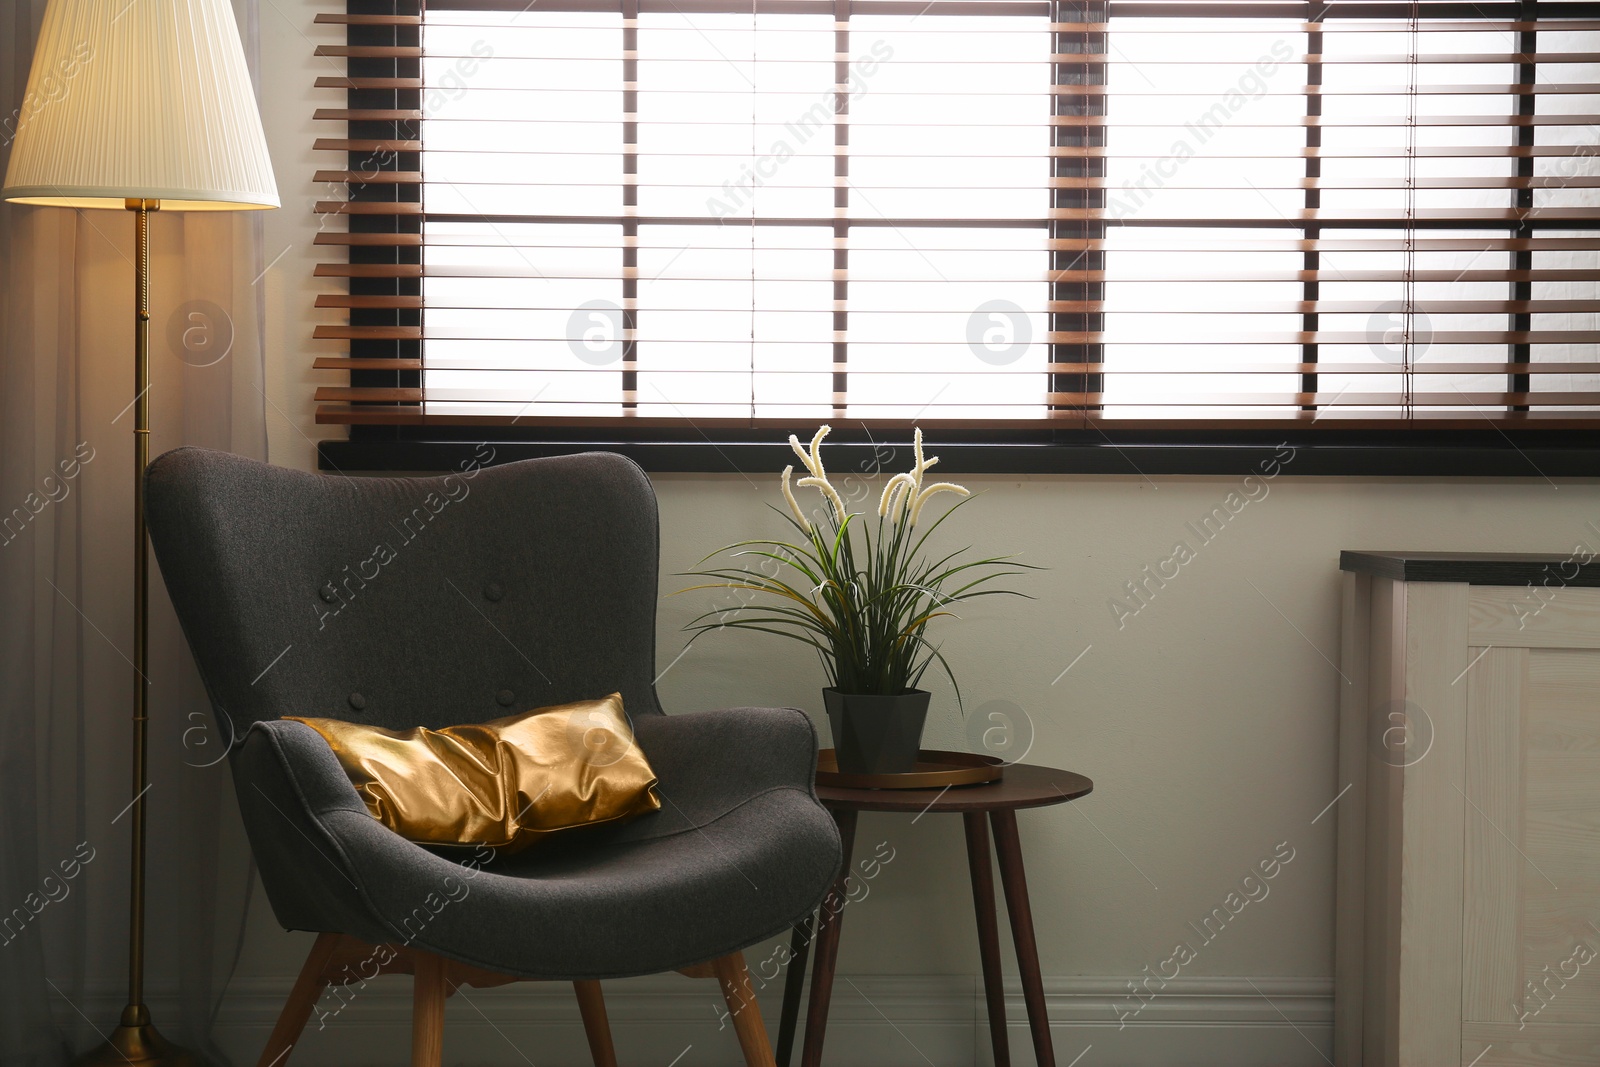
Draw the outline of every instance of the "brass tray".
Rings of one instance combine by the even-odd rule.
[[[924,789],[989,783],[1002,780],[1005,764],[996,757],[955,751],[922,750],[914,771],[886,774],[849,774],[838,770],[835,749],[827,748],[819,751],[816,784],[844,788],[885,789]]]

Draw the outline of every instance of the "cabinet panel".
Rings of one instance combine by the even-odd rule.
[[[1408,752],[1403,772],[1398,1059],[1401,1067],[1443,1064],[1453,1060],[1461,1048],[1465,808],[1460,784],[1465,780],[1467,739],[1467,686],[1460,684],[1469,664],[1467,630],[1468,585],[1454,583],[1406,583],[1405,588],[1405,694],[1409,732],[1426,727],[1432,740],[1418,759]]]
[[[1364,914],[1363,945],[1365,973],[1361,1043],[1364,1067],[1398,1067],[1402,844],[1403,777],[1404,747],[1398,757],[1384,735],[1395,725],[1390,717],[1395,708],[1404,709],[1405,609],[1404,585],[1389,580],[1373,579],[1370,598],[1370,677],[1352,676],[1352,686],[1366,696],[1359,706],[1359,727],[1365,740],[1359,758],[1364,766],[1367,791],[1363,824],[1366,881],[1360,892]],[[1402,731],[1409,727],[1409,715],[1401,721]],[[1354,816],[1354,810],[1344,810],[1339,817]]]
[[[1563,1024],[1594,1024],[1600,1017],[1600,932],[1594,924],[1600,917],[1600,650],[1536,650],[1531,653],[1524,701],[1525,833],[1527,860],[1522,880],[1526,906],[1520,1004],[1528,1030]]]
[[[1600,648],[1600,589],[1569,587],[1547,588],[1536,594],[1527,587],[1470,587],[1470,641],[1474,646],[1591,649]]]
[[[1465,798],[1469,803],[1465,844],[1463,1019],[1489,1023],[1514,1023],[1522,980],[1522,943],[1521,930],[1523,859],[1518,850],[1522,826],[1522,699],[1527,682],[1529,653],[1526,649],[1473,649],[1469,650],[1475,662],[1468,674],[1468,742]]]
[[[1503,1064],[1518,1067],[1593,1067],[1600,1062],[1600,1025],[1551,1026],[1536,1034],[1532,1026],[1519,1031],[1516,1025],[1467,1023],[1463,1033],[1462,1067],[1498,1067]]]
[[[1374,614],[1373,581],[1367,574],[1342,573],[1341,656],[1339,743],[1339,779],[1344,795],[1333,816],[1336,823],[1335,1001],[1334,1056],[1338,1064],[1360,1064],[1363,1060],[1362,1038],[1367,986],[1365,967],[1367,929],[1365,892],[1367,884],[1368,734],[1369,680],[1372,675],[1372,643],[1379,639]],[[1377,1067],[1379,1059],[1368,1061]]]

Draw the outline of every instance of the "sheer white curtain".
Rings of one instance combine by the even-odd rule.
[[[100,1040],[94,1029],[113,1026],[125,997],[129,834],[131,782],[132,574],[133,224],[130,214],[0,205],[0,1066],[55,1065]],[[146,989],[158,1027],[168,1036],[223,1061],[211,1042],[212,1022],[238,952],[253,874],[223,755],[230,731],[213,717],[158,579],[152,587],[150,779]],[[152,455],[188,443],[265,458],[260,220],[250,215],[157,215],[152,220]],[[34,41],[47,0],[8,0],[0,6],[0,170],[17,123],[42,102],[23,100]],[[256,0],[234,0],[248,56],[256,53]]]

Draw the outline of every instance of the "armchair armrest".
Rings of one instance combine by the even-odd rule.
[[[263,720],[253,724],[232,756],[235,786],[242,814],[267,894],[280,924],[289,929],[344,932],[377,943],[393,938],[397,932],[368,888],[377,854],[394,866],[438,868],[438,876],[460,871],[458,866],[391,832],[371,817],[324,738],[302,723],[280,720]]]
[[[816,729],[803,711],[791,708],[733,708],[687,714],[640,716],[633,724],[636,739],[659,779],[657,790],[663,801],[662,812],[619,829],[619,838],[659,836],[712,822],[734,808],[764,793],[785,789],[801,792],[815,801],[814,777],[817,758]]]
[[[633,725],[637,741],[663,781],[683,773],[699,776],[714,774],[729,788],[759,790],[776,786],[788,786],[814,792],[814,776],[817,759],[817,733],[809,718],[800,709],[740,707],[677,715],[641,716]]]

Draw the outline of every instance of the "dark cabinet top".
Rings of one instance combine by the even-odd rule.
[[[1538,585],[1554,578],[1560,585],[1600,587],[1600,560],[1591,549],[1581,546],[1570,553],[1514,553],[1343,551],[1340,557],[1340,569],[1409,582],[1452,582],[1485,585],[1521,586],[1530,583]]]

